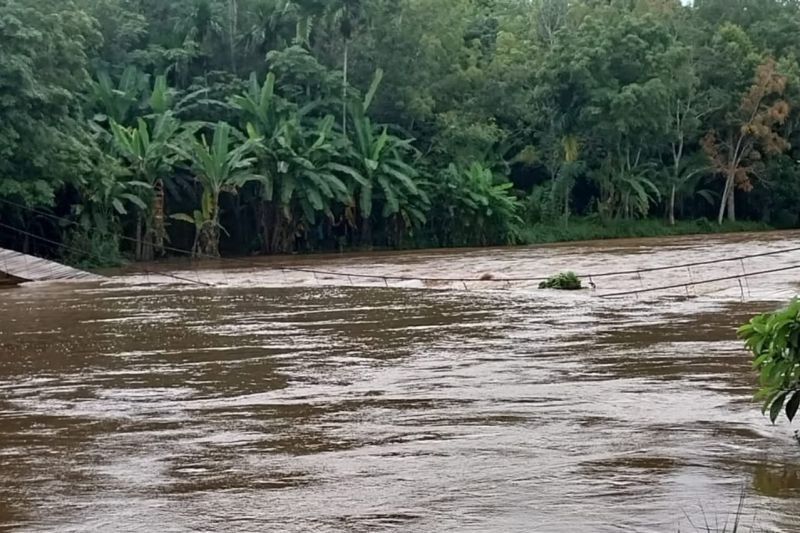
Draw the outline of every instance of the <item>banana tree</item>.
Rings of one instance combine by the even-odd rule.
[[[262,228],[262,251],[266,253],[290,251],[296,238],[318,223],[320,213],[332,221],[336,204],[351,204],[348,183],[354,180],[364,182],[364,178],[353,168],[336,160],[339,153],[345,150],[341,137],[333,128],[334,117],[327,116],[320,120],[308,117],[315,106],[314,102],[300,109],[275,95],[275,74],[269,73],[262,85],[253,74],[246,92],[232,99],[232,103],[241,113],[251,139],[256,140],[255,153],[258,160],[257,168],[265,177],[261,182],[259,214]]]
[[[226,122],[219,122],[214,129],[213,139],[210,146],[204,134],[199,141],[193,138],[188,150],[177,148],[184,158],[188,161],[196,179],[202,187],[201,214],[201,223],[198,228],[197,236],[196,254],[219,257],[220,225],[220,197],[222,193],[234,194],[245,184],[252,181],[265,181],[266,177],[256,174],[252,169],[257,160],[252,155],[256,140],[246,140],[235,146],[235,141],[232,137],[243,138],[242,134],[235,130]]]
[[[261,252],[270,253],[277,251],[284,251],[285,243],[288,239],[287,232],[284,227],[284,217],[274,204],[274,189],[280,177],[289,168],[285,163],[280,165],[276,155],[279,146],[278,139],[286,119],[287,103],[275,94],[275,73],[269,72],[263,83],[259,83],[256,73],[251,74],[245,93],[231,97],[231,105],[240,112],[242,124],[246,129],[250,138],[257,141],[254,147],[258,171],[262,173],[265,179],[261,181],[258,193],[260,199],[256,207],[262,238]]]
[[[474,163],[465,169],[451,164],[437,176],[434,202],[437,207],[433,215],[431,231],[443,245],[471,245],[512,244],[518,241],[522,221],[520,214],[522,207],[519,201],[512,192],[513,184],[496,176],[488,166],[478,163]]]
[[[142,99],[148,89],[149,81],[149,76],[143,73],[134,67],[127,67],[123,72],[118,83],[114,84],[109,75],[105,72],[98,73],[97,78],[91,85],[91,95],[98,112],[94,117],[95,123],[103,123],[113,121],[127,125],[132,124]]]
[[[337,143],[333,130],[334,116],[328,115],[314,124],[306,124],[297,116],[283,120],[273,139],[274,144],[269,146],[271,162],[270,171],[275,178],[270,185],[264,183],[264,200],[271,204],[276,218],[272,226],[271,246],[274,251],[288,251],[294,239],[318,224],[320,215],[333,222],[335,206],[352,204],[349,187],[344,180],[364,180],[354,168],[336,161],[337,154],[343,149],[342,143]]]
[[[244,122],[257,132],[260,137],[270,138],[274,136],[280,123],[281,118],[279,108],[282,102],[275,94],[276,77],[273,72],[268,73],[262,85],[259,81],[255,71],[249,79],[246,91],[242,94],[233,96],[231,100],[232,106],[241,113]]]
[[[607,161],[593,176],[600,189],[600,198],[598,202],[598,211],[604,217],[629,219],[639,217],[645,217],[648,213],[652,204],[658,202],[661,197],[660,191],[650,178],[652,169],[646,165],[637,164],[632,166],[626,164],[618,165],[612,164]]]
[[[117,266],[121,261],[119,253],[120,218],[128,214],[128,210],[131,206],[144,210],[146,206],[140,197],[141,191],[149,188],[148,183],[124,179],[112,173],[79,179],[78,186],[82,201],[72,206],[72,215],[76,218],[77,224],[71,236],[71,248],[66,259],[73,264],[97,266]]]
[[[148,260],[153,258],[154,251],[163,253],[166,236],[164,176],[172,170],[177,156],[174,143],[184,135],[192,133],[192,128],[182,129],[182,123],[169,112],[157,116],[152,128],[144,119],[138,119],[136,127],[127,128],[112,120],[111,128],[115,146],[119,155],[125,162],[136,180],[147,184],[148,189],[141,191],[146,200],[146,207],[137,219],[136,242],[136,260]]]
[[[200,254],[200,236],[202,233],[207,220],[210,215],[210,203],[204,202],[200,210],[194,210],[191,215],[182,213],[178,213],[171,215],[171,218],[175,220],[185,222],[193,225],[195,231],[194,235],[194,239],[192,247],[192,256],[197,258]]]
[[[486,245],[491,243],[514,244],[519,241],[519,231],[523,222],[519,214],[521,210],[521,205],[518,199],[512,194],[513,184],[504,178],[500,179],[488,168],[478,163],[474,163],[464,172],[467,194],[472,202],[472,225],[480,244]]]
[[[350,118],[353,125],[351,145],[346,157],[350,164],[364,179],[353,182],[352,195],[356,199],[357,209],[351,212],[351,222],[357,226],[360,218],[363,244],[367,244],[371,239],[373,213],[375,204],[380,204],[382,208],[381,214],[384,219],[392,219],[398,216],[407,203],[417,200],[423,204],[427,202],[427,194],[418,186],[419,172],[405,161],[415,152],[412,145],[413,139],[402,139],[390,133],[387,126],[375,126],[365,113],[374,96],[382,77],[382,72],[378,71],[372,84],[363,101],[355,101],[350,104]]]

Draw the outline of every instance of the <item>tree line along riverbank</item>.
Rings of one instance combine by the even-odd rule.
[[[355,249],[498,245],[794,227],[800,222],[799,122],[800,114],[800,49],[791,36],[800,28],[800,7],[775,0],[697,1],[690,7],[673,0],[535,0],[333,0],[182,0],[166,3],[154,0],[12,0],[0,6],[0,80],[4,96],[0,104],[0,245],[89,265],[153,259],[181,250],[204,256],[290,253]]]

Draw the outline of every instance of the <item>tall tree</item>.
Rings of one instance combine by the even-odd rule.
[[[346,136],[347,132],[347,118],[349,67],[349,54],[350,44],[356,22],[361,13],[362,3],[363,0],[334,0],[328,3],[327,14],[338,28],[343,44],[342,73],[343,71],[342,90],[342,113],[341,122],[343,131]]]
[[[0,197],[10,197],[28,204],[50,205],[60,187],[77,176],[91,171],[93,158],[90,153],[92,144],[81,111],[81,95],[89,84],[89,55],[94,45],[99,44],[99,37],[89,16],[69,1],[45,0],[8,0],[0,3],[0,85],[0,168]]]
[[[778,72],[774,60],[769,59],[758,67],[753,83],[743,96],[737,109],[728,115],[726,126],[722,131],[710,131],[703,140],[703,147],[717,172],[724,177],[725,183],[718,214],[718,222],[721,224],[727,212],[729,220],[736,221],[735,202],[735,190],[751,191],[753,187],[751,179],[760,167],[763,154],[780,154],[789,148],[789,142],[782,137],[779,128],[786,120],[790,111],[790,104],[782,98],[786,90],[786,77]]]

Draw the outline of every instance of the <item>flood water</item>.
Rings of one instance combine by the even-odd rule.
[[[379,532],[383,531],[554,532],[676,532],[723,525],[745,491],[745,523],[761,530],[800,532],[800,449],[787,422],[772,426],[751,398],[756,384],[747,355],[735,337],[735,328],[757,312],[773,309],[799,292],[800,270],[639,295],[608,299],[601,294],[710,279],[800,264],[800,251],[705,266],[595,278],[596,289],[572,293],[536,290],[537,282],[444,282],[343,277],[281,269],[299,267],[357,274],[431,278],[538,277],[569,269],[592,274],[709,260],[800,247],[800,233],[609,242],[547,247],[318,257],[158,267],[161,273],[129,274],[90,284],[33,284],[0,292],[0,530],[40,532]]]

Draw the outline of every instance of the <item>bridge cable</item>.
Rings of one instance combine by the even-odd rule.
[[[744,289],[741,285],[741,279],[745,279],[752,277],[800,269],[800,263],[795,265],[779,268],[739,274],[712,279],[682,283],[665,286],[654,287],[614,293],[600,294],[599,298],[614,298],[668,290],[701,285],[724,281],[739,280],[743,296],[744,296]]]
[[[96,258],[103,259],[99,255],[88,250],[85,250],[56,241],[1,222],[0,227],[7,229],[38,240],[61,248],[70,251],[81,253],[88,253],[91,257],[93,254]],[[150,274],[162,276],[190,283],[210,287],[215,285],[205,282],[192,280],[184,277],[168,273],[158,272],[153,272],[146,269],[142,271],[148,275]]]

